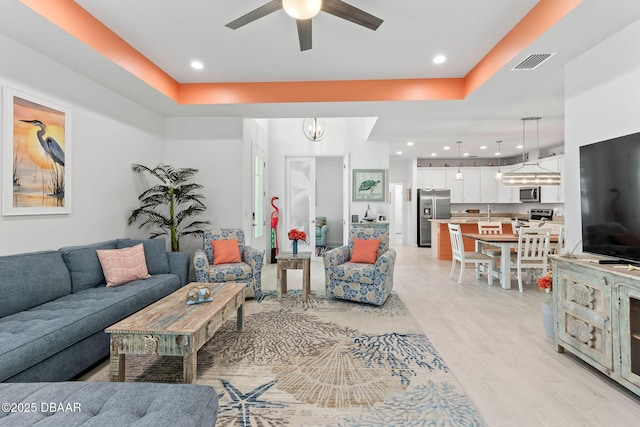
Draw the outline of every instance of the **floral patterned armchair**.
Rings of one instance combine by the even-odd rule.
[[[384,304],[392,290],[393,284],[393,273],[397,251],[389,247],[389,235],[388,230],[357,227],[351,226],[348,245],[339,247],[326,252],[324,259],[326,285],[326,292],[330,297],[378,305]],[[380,240],[375,264],[351,263],[350,261],[354,245],[354,239],[376,239]]]
[[[261,271],[264,260],[264,252],[245,245],[244,232],[240,229],[225,228],[221,229],[206,230],[203,235],[204,250],[200,249],[196,250],[193,261],[197,281],[202,283],[211,282],[235,282],[246,283],[246,289],[245,296],[258,298],[262,295],[261,288]],[[241,262],[214,265],[215,254],[211,240],[237,240],[241,257]]]

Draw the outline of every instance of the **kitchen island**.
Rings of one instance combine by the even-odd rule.
[[[454,217],[447,219],[435,219],[431,220],[433,224],[431,240],[432,242],[432,255],[440,260],[452,260],[452,252],[448,228],[448,224],[459,224],[461,228],[462,233],[478,233],[478,222],[490,221],[503,223],[503,233],[513,233],[511,222],[511,217],[502,217],[496,216],[489,219],[485,217]],[[475,251],[475,240],[467,238],[463,238],[465,251]]]
[[[540,221],[527,219],[526,215],[519,214],[508,216],[491,216],[489,220],[486,216],[481,217],[477,216],[469,216],[453,217],[446,219],[435,219],[431,220],[433,224],[432,231],[432,255],[440,260],[452,260],[452,254],[448,228],[449,223],[460,225],[462,234],[472,234],[478,232],[477,222],[483,222],[487,221],[503,223],[503,233],[507,234],[517,232],[513,229],[512,222],[512,218],[517,218],[532,226],[536,226]],[[464,246],[466,251],[475,251],[475,240],[469,238],[463,237]],[[546,223],[548,227],[558,227],[564,224],[563,217],[557,217],[563,219],[559,220],[547,221]]]

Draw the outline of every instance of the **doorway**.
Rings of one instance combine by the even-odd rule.
[[[316,255],[322,255],[328,249],[343,245],[344,212],[343,183],[343,157],[316,157],[316,166],[316,218],[325,223],[326,227],[322,228],[321,224],[317,224],[316,236],[317,248]]]
[[[399,183],[391,183],[389,186],[389,193],[391,196],[389,218],[389,223],[390,239],[395,241],[402,242],[404,233],[404,188],[403,184]]]
[[[308,246],[304,246],[304,251],[311,251],[314,256],[322,256],[327,249],[343,245],[349,205],[345,206],[345,194],[349,194],[348,188],[349,182],[345,182],[345,172],[347,157],[332,157],[328,156],[306,157],[292,157],[286,157],[286,205],[284,237],[280,242],[284,251],[289,251],[291,245],[286,236],[287,232],[293,228],[301,229],[307,233]]]

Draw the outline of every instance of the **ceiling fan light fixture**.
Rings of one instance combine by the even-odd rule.
[[[310,140],[314,142],[319,141],[323,139],[326,133],[326,126],[324,120],[317,118],[308,118],[303,121],[303,131],[306,137]]]
[[[282,4],[283,8],[288,15],[295,19],[305,20],[310,19],[317,15],[320,11],[322,6],[322,0],[283,0]]]

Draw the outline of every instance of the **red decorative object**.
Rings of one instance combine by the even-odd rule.
[[[288,236],[289,240],[300,241],[298,240],[306,241],[307,237],[306,232],[295,229],[291,229],[288,233]]]
[[[543,276],[538,279],[538,284],[539,288],[544,290],[549,293],[552,289],[552,278],[551,273],[547,275]]]

